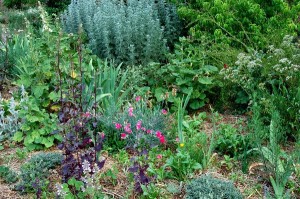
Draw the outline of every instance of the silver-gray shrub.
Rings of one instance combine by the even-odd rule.
[[[107,0],[103,1],[91,0],[72,0],[71,3],[62,15],[62,22],[64,30],[70,33],[78,33],[80,24],[87,35],[89,40],[89,45],[93,52],[102,58],[108,58],[115,59],[116,62],[123,62],[127,64],[140,64],[147,63],[151,61],[158,61],[163,60],[166,52],[178,37],[180,30],[180,21],[177,15],[175,6],[167,3],[163,0],[128,0],[125,2],[121,0]]]
[[[18,103],[15,101],[13,97],[11,97],[7,104],[7,111],[4,105],[5,104],[5,100],[0,96],[0,142],[4,140],[13,136],[14,136],[15,132],[17,131],[21,128],[22,120],[19,115],[19,111],[17,110],[21,107],[18,107]],[[21,89],[21,99],[20,103],[22,104],[22,102],[27,100],[27,96],[23,86]]]

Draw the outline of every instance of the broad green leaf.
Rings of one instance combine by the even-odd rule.
[[[196,110],[204,106],[205,105],[204,101],[200,100],[195,100],[191,102],[189,106],[191,106],[189,107],[193,109]]]
[[[155,96],[158,102],[165,100],[164,99],[165,93],[165,89],[164,89],[160,87],[159,87],[155,89]]]
[[[19,131],[17,131],[14,135],[13,140],[17,142],[19,142],[23,140],[23,133]]]
[[[212,84],[212,78],[210,77],[201,77],[198,79],[199,83],[204,84]]]
[[[43,94],[44,90],[48,90],[49,89],[48,86],[42,85],[35,85],[37,86],[32,86],[32,90],[34,95],[36,98],[40,98]]]
[[[55,101],[56,101],[60,98],[60,94],[54,91],[50,92],[49,96],[48,96],[50,100]]]

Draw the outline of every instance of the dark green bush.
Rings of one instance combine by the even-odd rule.
[[[50,14],[48,15],[57,14],[63,11],[71,2],[71,0],[58,0],[60,1],[54,0],[43,0],[41,1],[45,6],[46,11]]]
[[[8,8],[13,8],[20,9],[24,6],[27,5],[25,6],[29,6],[36,5],[38,1],[39,0],[3,0],[3,5],[7,7]]]
[[[89,44],[94,53],[103,58],[112,58],[118,63],[123,62],[127,64],[134,64],[147,63],[151,61],[160,61],[165,59],[165,54],[177,38],[179,33],[180,25],[179,20],[177,16],[175,7],[167,3],[163,0],[156,1],[152,0],[143,1],[133,0],[129,0],[125,3],[122,1],[119,2],[111,0],[104,1],[86,0],[73,0],[62,16],[62,21],[64,28],[67,32],[78,33],[80,22],[89,39]]]
[[[54,169],[57,165],[61,164],[63,158],[62,154],[58,153],[43,153],[43,152],[34,156],[27,162],[21,166],[20,172],[20,180],[21,180],[16,187],[17,190],[23,193],[33,192],[35,189],[34,185],[35,185],[38,180],[39,184],[45,186],[46,183],[47,185],[47,178],[49,174],[49,169]]]
[[[243,197],[239,190],[236,189],[232,183],[223,181],[212,177],[208,175],[204,175],[199,178],[195,179],[189,184],[187,185],[186,190],[186,199],[242,199]]]
[[[8,184],[14,183],[18,180],[18,176],[16,172],[12,171],[9,167],[1,165],[0,168],[0,178],[1,178],[5,181],[3,182],[10,183]]]

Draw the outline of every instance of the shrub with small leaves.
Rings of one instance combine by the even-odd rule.
[[[14,183],[18,180],[18,176],[17,173],[10,169],[9,167],[1,165],[0,168],[0,178],[1,178],[5,181],[3,182],[10,183],[8,184]]]
[[[186,190],[186,199],[242,199],[243,197],[241,193],[236,189],[232,183],[220,180],[212,177],[208,175],[205,175],[192,181],[191,182],[191,183],[187,185]]]
[[[37,188],[35,187],[38,181],[40,186],[41,184],[46,185],[47,183],[47,178],[49,174],[49,169],[54,169],[57,165],[61,164],[63,158],[62,154],[58,153],[46,153],[42,152],[34,156],[27,162],[21,166],[20,172],[20,179],[21,181],[16,186],[16,190],[17,190],[23,193],[34,192]]]

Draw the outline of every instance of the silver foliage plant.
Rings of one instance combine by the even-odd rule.
[[[151,61],[159,61],[163,59],[170,46],[172,47],[173,42],[178,38],[180,30],[180,21],[177,15],[175,6],[167,3],[163,0],[129,0],[125,1],[119,0],[107,0],[103,1],[95,0],[72,0],[71,3],[62,15],[62,23],[65,31],[71,33],[78,33],[81,25],[88,37],[90,48],[98,55],[102,58],[109,58],[113,59],[118,63],[123,62],[127,64],[140,64],[147,63]]]
[[[7,108],[8,106],[7,112],[4,108],[4,105],[5,99],[3,99],[0,94],[0,142],[4,140],[5,139],[12,137],[16,131],[17,131],[21,128],[22,120],[19,116],[18,108],[18,104],[14,99],[13,97],[10,98],[8,104]],[[21,97],[20,104],[25,101],[27,100],[27,95],[23,86],[21,88]],[[27,107],[22,107],[25,108]]]

